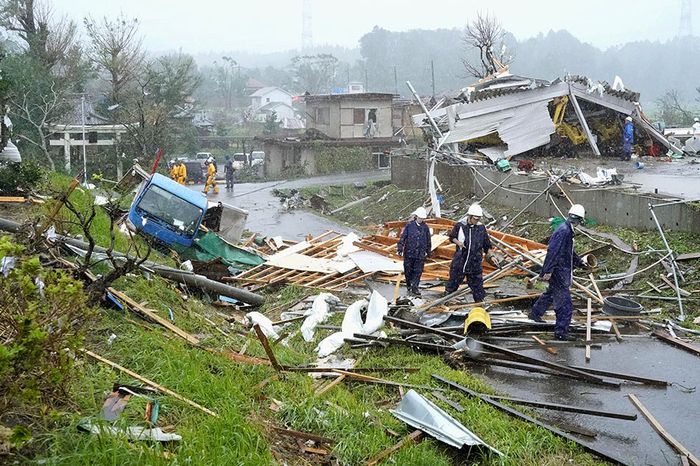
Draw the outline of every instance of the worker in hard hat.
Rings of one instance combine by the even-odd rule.
[[[622,160],[631,160],[632,149],[634,142],[634,127],[632,117],[628,115],[625,119],[623,130],[622,142],[623,154]]]
[[[483,208],[475,202],[468,209],[466,219],[459,222],[454,226],[448,236],[451,243],[456,244],[456,251],[453,257],[450,268],[450,277],[445,286],[445,293],[450,294],[456,291],[466,277],[467,283],[471,290],[474,302],[482,302],[486,295],[483,285],[483,275],[482,262],[485,255],[489,257],[489,251],[492,246],[488,233],[484,225],[479,222],[483,216]]]
[[[175,181],[182,185],[186,185],[187,175],[187,170],[185,164],[180,160],[175,160],[175,164],[173,169],[175,173]]]
[[[430,231],[425,222],[427,215],[425,207],[419,207],[413,212],[411,220],[407,223],[402,232],[397,247],[398,255],[403,257],[404,270],[406,285],[410,295],[415,296],[421,296],[419,288],[420,279],[423,271],[425,259],[430,255],[431,249],[431,236]]]
[[[575,204],[569,210],[567,220],[558,227],[549,240],[546,257],[538,278],[549,283],[547,290],[538,298],[529,314],[529,318],[537,322],[543,322],[542,317],[552,304],[556,313],[555,338],[561,340],[569,340],[568,332],[573,310],[572,302],[569,288],[572,284],[574,267],[586,267],[585,262],[574,252],[574,227],[582,223],[585,217],[585,208],[579,204]]]
[[[213,193],[218,195],[218,188],[216,182],[216,176],[217,170],[215,160],[213,157],[209,157],[206,161],[207,169],[207,177],[204,189],[204,194],[208,194],[210,186],[213,187]]]
[[[698,117],[694,118],[694,122],[692,126],[692,135],[695,136],[700,136],[700,118],[696,118]]]

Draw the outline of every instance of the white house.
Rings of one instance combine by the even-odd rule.
[[[251,95],[251,106],[254,112],[266,105],[272,103],[280,103],[285,104],[291,108],[292,106],[292,94],[278,87],[265,87],[258,90]]]

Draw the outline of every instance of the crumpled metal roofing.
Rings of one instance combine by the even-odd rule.
[[[439,407],[413,390],[409,390],[395,410],[390,410],[394,416],[410,425],[447,444],[460,449],[464,446],[483,446],[502,456],[501,452],[490,446]]]

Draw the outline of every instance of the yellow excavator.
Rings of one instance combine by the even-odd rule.
[[[556,129],[557,134],[570,140],[575,145],[579,145],[587,142],[587,137],[581,128],[564,122],[564,116],[569,100],[569,96],[564,96],[555,101],[554,114],[552,119]]]

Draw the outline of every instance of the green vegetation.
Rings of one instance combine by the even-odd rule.
[[[317,153],[315,160],[315,165],[317,174],[321,175],[345,172],[351,172],[367,170],[375,167],[374,155],[367,149],[359,147],[327,147],[321,142],[314,143]]]

